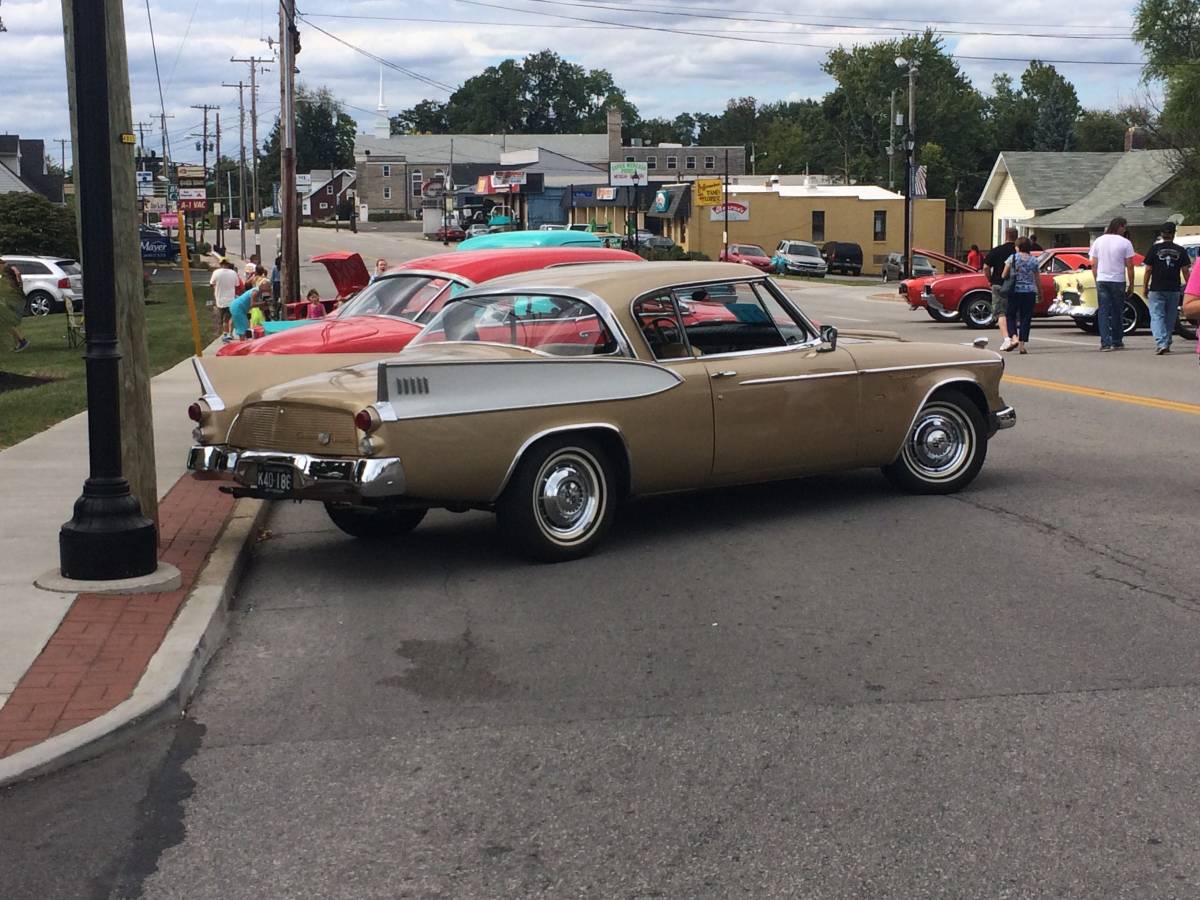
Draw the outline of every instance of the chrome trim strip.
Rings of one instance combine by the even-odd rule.
[[[739,386],[778,383],[849,376],[856,376],[860,374],[856,369],[836,372],[820,373],[752,379],[739,382]]]
[[[207,403],[211,410],[215,412],[225,410],[226,406],[216,391],[214,386],[202,365],[200,357],[193,357],[192,362],[203,392],[201,399]]]
[[[406,488],[406,479],[401,460],[397,457],[364,458],[360,457],[321,457],[285,452],[248,450],[239,453],[233,466],[234,479],[244,487],[255,491],[259,466],[266,463],[291,467],[294,477],[293,495],[277,499],[306,499],[304,494],[309,493],[311,499],[323,499],[335,495],[344,499],[346,495],[368,498],[402,495]],[[349,478],[324,476],[318,470],[324,467],[329,471],[348,472]]]
[[[864,369],[860,370],[860,374],[872,374],[902,371],[970,365],[997,365],[1002,363],[1003,359],[997,354],[993,354],[996,359],[981,359],[934,363]]]
[[[552,427],[535,433],[526,439],[517,450],[502,480],[499,488],[489,502],[495,502],[504,492],[520,460],[529,447],[539,440],[552,434],[600,428],[614,432],[620,438],[625,450],[626,462],[629,472],[631,486],[633,481],[632,458],[626,438],[619,428],[611,423],[603,422],[592,422]]]

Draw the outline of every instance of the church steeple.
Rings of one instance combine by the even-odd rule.
[[[385,103],[384,91],[383,68],[381,64],[379,71],[379,93],[377,109],[377,118],[374,127],[374,137],[381,139],[388,139],[391,134],[389,111]]]

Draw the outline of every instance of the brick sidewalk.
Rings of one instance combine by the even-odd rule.
[[[130,595],[79,594],[56,631],[19,682],[0,712],[0,759],[103,715],[130,696],[165,636],[229,518],[235,502],[231,496],[219,492],[219,482],[197,480],[184,475],[160,502],[160,559],[181,569],[181,589],[165,593]]]

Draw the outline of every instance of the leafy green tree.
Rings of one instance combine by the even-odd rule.
[[[1033,128],[1033,150],[1047,152],[1059,152],[1071,149],[1070,143],[1075,122],[1081,111],[1075,88],[1052,66],[1033,59],[1022,75],[1021,82],[1024,98],[1034,107]]]
[[[37,193],[10,193],[0,195],[0,254],[20,254],[77,257],[78,249],[74,212],[71,208],[57,205]]]
[[[1005,73],[994,75],[992,83],[992,95],[986,103],[986,114],[994,147],[998,152],[1031,150],[1033,145],[1033,134],[1036,115],[1034,108],[1019,88],[1015,86],[1012,77]]]
[[[1178,176],[1173,186],[1174,200],[1188,218],[1200,217],[1200,102],[1196,102],[1200,94],[1200,5],[1194,0],[1140,0],[1135,13],[1134,38],[1142,45],[1146,60],[1144,78],[1162,83],[1164,96],[1157,135],[1173,150],[1174,163]]]
[[[1075,123],[1071,149],[1087,152],[1117,152],[1122,151],[1126,124],[1117,113],[1107,110],[1083,110]]]
[[[422,100],[415,105],[390,119],[392,134],[417,134],[428,133],[439,134],[448,133],[447,103],[433,100]]]
[[[341,103],[324,87],[314,90],[299,85],[296,92],[296,160],[297,172],[304,173],[315,169],[354,168],[354,143],[357,127],[354,119],[346,113]],[[280,163],[280,121],[277,116],[274,125],[266,141],[259,161],[258,178],[262,203],[267,206],[271,201],[272,184],[279,181]]]

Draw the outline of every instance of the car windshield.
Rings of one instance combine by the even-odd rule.
[[[336,318],[343,319],[357,316],[376,315],[390,316],[418,322],[422,312],[452,284],[451,292],[465,290],[466,286],[446,279],[422,275],[394,275],[375,280],[354,297],[340,307]]]
[[[585,302],[574,298],[551,295],[517,295],[506,294],[458,299],[447,304],[410,346],[452,342],[481,342],[507,344],[561,356],[609,355],[617,349],[617,342],[594,308]]]
[[[739,245],[737,252],[741,255],[750,256],[767,256],[767,255],[763,248],[756,245]]]
[[[793,255],[802,256],[820,257],[820,253],[817,247],[813,245],[801,244],[791,244],[788,252]]]

